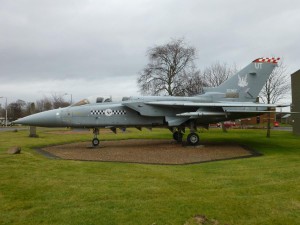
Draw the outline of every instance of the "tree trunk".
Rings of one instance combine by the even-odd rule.
[[[225,122],[221,122],[222,130],[224,133],[227,133],[227,129],[224,123]]]
[[[271,128],[271,120],[270,116],[271,118],[271,114],[272,113],[268,112],[267,127],[267,133],[266,137],[269,138],[270,138]]]

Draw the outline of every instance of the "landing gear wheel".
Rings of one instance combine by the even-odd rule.
[[[187,137],[187,142],[191,145],[197,145],[199,143],[200,139],[198,135],[199,134],[194,133],[190,133]]]
[[[93,137],[92,141],[92,145],[95,147],[98,146],[100,142],[98,138],[97,137],[99,134],[99,128],[93,128],[94,139]]]
[[[100,142],[98,138],[94,138],[92,141],[92,145],[95,147],[99,145]]]
[[[178,142],[182,142],[183,134],[181,132],[175,131],[173,134],[173,139],[177,141]]]
[[[173,139],[177,141],[178,139],[178,131],[175,131],[173,134]]]

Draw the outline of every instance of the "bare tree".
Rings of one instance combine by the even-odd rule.
[[[282,61],[273,71],[266,83],[260,94],[260,98],[264,103],[273,104],[277,103],[278,102],[284,98],[290,91],[290,82],[286,66]]]
[[[0,104],[0,115],[2,115],[0,116],[5,115],[5,109],[1,107],[3,106]]]
[[[227,80],[230,76],[234,75],[237,71],[236,65],[229,66],[225,63],[221,63],[217,61],[210,66],[205,69],[203,75],[204,82],[207,87],[214,87],[218,86]],[[227,130],[224,124],[224,122],[222,122],[222,128],[223,132],[227,132]]]
[[[201,71],[197,70],[197,71],[189,73],[184,75],[182,81],[182,94],[180,95],[188,96],[192,96],[194,95],[203,93],[203,88],[207,86],[208,86],[205,81],[203,76],[201,73]]]
[[[40,112],[44,111],[58,108],[63,107],[69,106],[70,104],[70,103],[65,101],[63,97],[65,95],[54,94],[53,93],[51,98],[47,97],[45,97],[42,99],[36,101],[35,110],[36,112]]]
[[[277,103],[278,102],[284,98],[290,91],[291,86],[290,85],[290,80],[287,72],[287,68],[283,61],[281,61],[278,65],[273,71],[266,83],[260,94],[260,98],[264,103],[273,104]],[[270,137],[271,123],[271,113],[268,113],[267,130],[267,135],[268,139]]]
[[[146,94],[150,94],[157,95],[161,94],[176,95],[182,95],[182,81],[185,75],[190,73],[188,71],[194,69],[195,48],[187,45],[183,39],[177,39],[170,42],[164,45],[154,47],[148,50],[149,63],[143,70],[140,74],[137,82],[141,93]]]
[[[36,112],[40,112],[48,110],[53,109],[53,107],[51,99],[47,98],[49,97],[43,97],[45,98],[36,101],[36,105],[35,110]]]
[[[8,108],[7,111],[8,109],[9,120],[11,120],[13,121],[19,118],[23,117],[23,115],[24,109],[26,105],[25,101],[19,99],[15,102],[10,103],[7,108]]]
[[[54,109],[60,108],[61,107],[65,107],[70,105],[70,103],[66,102],[63,97],[63,95],[61,95],[53,94],[52,97],[52,104]]]
[[[33,102],[27,102],[23,113],[25,117],[26,116],[36,113],[35,112],[36,108],[35,107],[35,103]]]
[[[210,66],[205,69],[203,73],[204,80],[206,85],[209,87],[214,87],[218,86],[228,79],[230,76],[234,75],[237,71],[236,65],[229,66],[225,63],[221,63],[217,61]]]

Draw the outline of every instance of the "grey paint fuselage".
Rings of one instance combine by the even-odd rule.
[[[191,118],[191,117],[178,118],[178,114],[199,110],[197,118],[192,118],[196,120],[197,125],[201,125],[206,126],[207,124],[232,119],[248,117],[248,113],[238,114],[222,114],[224,112],[218,107],[212,110],[212,107],[201,107],[201,111],[198,106],[186,108],[180,106],[167,107],[169,106],[162,107],[146,104],[149,102],[158,101],[182,101],[184,98],[184,101],[195,103],[209,103],[211,99],[211,96],[179,97],[166,97],[153,96],[149,97],[133,97],[129,100],[120,102],[109,102],[89,104],[78,106],[70,106],[65,108],[61,108],[39,113],[29,116],[19,120],[22,124],[26,125],[50,127],[76,127],[80,128],[111,127],[157,127],[178,126]],[[201,112],[205,112],[207,111],[220,112],[221,115],[205,115],[201,116]],[[247,110],[247,107],[236,107],[240,110]],[[261,110],[265,110],[266,108],[262,106]]]

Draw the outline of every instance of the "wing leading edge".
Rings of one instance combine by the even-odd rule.
[[[245,102],[240,103],[234,102],[226,102],[208,103],[196,102],[176,101],[159,101],[157,102],[147,102],[144,104],[153,105],[165,106],[181,107],[284,107],[283,105],[271,104],[256,103],[250,102],[249,103]],[[290,105],[286,105],[284,106],[288,106]]]

